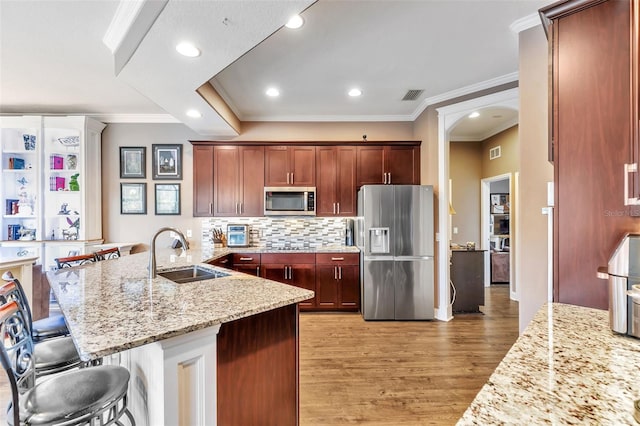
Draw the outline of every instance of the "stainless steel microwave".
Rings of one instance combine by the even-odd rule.
[[[264,187],[264,216],[315,216],[316,212],[316,187]]]

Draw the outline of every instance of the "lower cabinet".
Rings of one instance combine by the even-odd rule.
[[[316,305],[318,309],[333,310],[359,310],[360,306],[359,275],[359,254],[324,254],[316,254]]]
[[[245,273],[257,276],[261,276],[261,253],[233,253],[232,256],[232,264],[231,269],[236,271]]]
[[[264,278],[315,291],[316,287],[315,283],[316,275],[315,255],[311,253],[263,253],[261,256],[261,276]],[[316,308],[316,296],[314,298],[300,302],[299,305],[301,310],[308,310]]]
[[[485,252],[480,250],[455,250],[452,251],[450,275],[452,283],[455,287],[455,300],[452,308],[453,312],[480,312],[479,307],[484,305],[484,262]]]

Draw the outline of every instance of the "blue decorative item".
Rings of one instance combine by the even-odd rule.
[[[23,138],[24,142],[25,150],[35,150],[36,144],[36,137],[35,135],[23,134]]]
[[[20,185],[24,187],[28,182],[26,178],[25,177],[22,177],[16,181],[20,184]]]

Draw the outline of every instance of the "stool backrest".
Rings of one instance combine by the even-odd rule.
[[[22,286],[17,278],[14,279],[0,286],[0,304],[8,303],[12,301],[16,302],[24,313],[26,321],[26,325],[30,333],[32,328],[32,314],[26,295]]]
[[[20,425],[19,412],[19,395],[32,388],[35,384],[35,360],[33,354],[34,346],[28,329],[26,316],[16,301],[11,301],[0,306],[0,336],[2,336],[0,347],[0,362],[6,373],[12,391],[13,425]]]
[[[97,261],[101,261],[105,260],[114,259],[121,257],[121,255],[118,247],[114,247],[112,248],[106,249],[98,251],[94,253]]]
[[[67,268],[86,264],[98,261],[97,260],[95,253],[86,254],[66,257],[57,258],[55,259],[58,269]]]

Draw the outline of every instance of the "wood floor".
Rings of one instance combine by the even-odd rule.
[[[359,314],[326,314],[302,313],[300,321],[300,424],[325,426],[353,424],[374,425],[454,425],[518,337],[518,304],[508,299],[508,285],[487,287],[485,295],[486,305],[482,308],[483,314],[456,315],[451,322],[365,322]]]
[[[518,336],[518,304],[508,299],[508,285],[486,288],[483,313],[458,315],[451,322],[365,322],[359,314],[338,314],[302,313],[300,321],[300,426],[319,425],[323,426],[355,424],[370,425],[452,425],[456,423]],[[5,424],[5,408],[11,397],[5,375],[0,373],[0,424]]]

